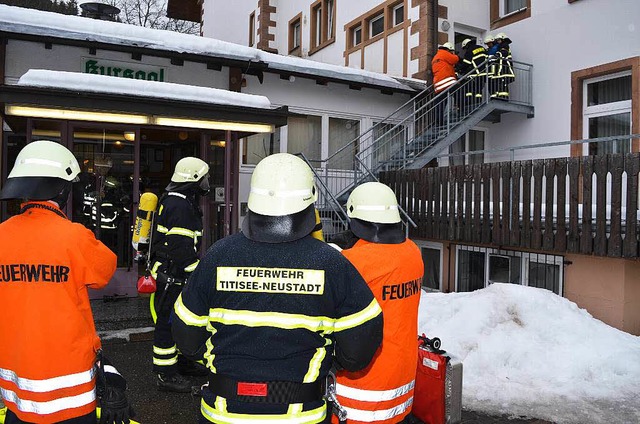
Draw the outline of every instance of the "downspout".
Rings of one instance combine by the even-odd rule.
[[[431,0],[431,11],[432,15],[431,24],[432,38],[432,42],[427,51],[427,65],[429,70],[427,74],[429,79],[428,81],[433,81],[433,76],[431,68],[431,62],[437,50],[438,44],[438,33],[439,35],[438,26],[438,0]]]

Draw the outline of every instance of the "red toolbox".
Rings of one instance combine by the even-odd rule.
[[[419,351],[412,412],[414,416],[427,424],[448,424],[459,423],[461,419],[462,382],[462,362],[452,355],[440,349],[440,342],[438,338],[428,339],[424,335],[419,337]]]

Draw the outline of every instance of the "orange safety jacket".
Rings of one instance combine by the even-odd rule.
[[[444,90],[453,85],[457,82],[457,79],[455,71],[455,65],[459,62],[459,57],[455,54],[445,49],[438,49],[438,50],[432,61],[432,68],[434,89],[435,93],[439,93]]]
[[[351,373],[339,371],[337,375],[336,393],[338,401],[347,411],[347,420],[348,424],[365,423],[398,423],[411,412],[418,354],[418,349],[416,341],[418,332],[418,310],[424,267],[420,250],[410,239],[398,244],[381,244],[360,240],[351,248],[342,251],[361,274],[369,286],[383,311],[384,322],[382,343],[368,367],[363,370]],[[335,415],[332,422],[337,423]]]
[[[0,224],[0,296],[4,318],[0,320],[0,393],[7,407],[22,421],[38,423],[54,423],[89,414],[96,408],[95,382],[95,369],[96,351],[102,346],[95,329],[87,288],[103,288],[108,282],[116,269],[116,255],[95,237],[91,231],[80,224],[71,222],[55,204],[46,202],[27,202],[21,206],[21,213]]]

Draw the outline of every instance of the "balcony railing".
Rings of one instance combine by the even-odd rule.
[[[401,205],[418,226],[409,233],[412,237],[554,252],[592,254],[600,256],[635,258],[639,257],[639,204],[638,200],[640,163],[640,153],[515,161],[410,170],[389,171],[381,173],[380,179],[395,191]],[[590,143],[618,141],[623,138],[590,139]],[[625,141],[640,138],[640,135],[624,136]]]

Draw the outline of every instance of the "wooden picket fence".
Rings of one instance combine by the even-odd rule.
[[[638,258],[638,174],[640,170],[640,154],[635,154],[610,155],[547,159],[391,171],[381,173],[379,180],[394,189],[401,205],[418,226],[410,230],[411,237],[556,252],[565,252],[614,257]]]

